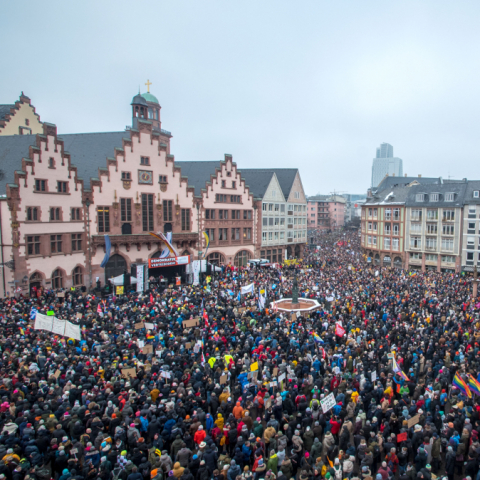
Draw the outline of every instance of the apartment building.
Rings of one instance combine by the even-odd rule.
[[[480,267],[480,181],[472,181],[467,184],[464,201],[462,229],[461,233],[462,237],[461,264],[463,271],[472,272],[475,266]]]
[[[342,227],[345,225],[346,206],[347,201],[343,196],[337,195],[316,195],[308,198],[308,203],[307,207],[308,213],[308,227],[311,229],[318,229],[323,230],[334,229]]]
[[[408,187],[402,186],[390,190],[386,190],[368,199],[362,207],[361,222],[361,241],[362,249],[373,264],[391,267],[403,268],[406,263],[406,257],[404,249],[405,217],[405,203],[408,193]]]

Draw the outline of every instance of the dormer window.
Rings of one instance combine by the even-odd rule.
[[[451,193],[446,193],[445,196],[445,201],[448,202],[453,202],[454,200],[454,198],[455,194],[450,192]]]
[[[479,198],[479,191],[474,191],[473,193],[473,197],[475,198]]]
[[[416,194],[416,201],[419,202],[424,202],[425,200],[425,194],[421,193],[420,194]]]
[[[430,201],[433,202],[438,202],[439,200],[439,194],[437,193],[434,193],[430,194]]]

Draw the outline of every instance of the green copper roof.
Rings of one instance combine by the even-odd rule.
[[[159,104],[159,102],[157,98],[153,95],[150,93],[144,93],[140,95],[148,102],[156,103]]]

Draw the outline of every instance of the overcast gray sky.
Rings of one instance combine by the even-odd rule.
[[[222,0],[120,1],[41,1],[3,2],[0,7],[1,54],[0,103],[14,103],[22,90],[30,97],[42,119],[56,124],[60,133],[118,131],[131,123],[130,101],[149,78],[162,107],[162,126],[173,133],[172,150],[177,160],[215,160],[230,152],[240,167],[299,167],[306,194],[327,193],[334,190],[360,194],[369,187],[374,150],[382,142],[391,143],[409,175],[480,178],[478,168],[480,111],[478,1],[300,0]]]

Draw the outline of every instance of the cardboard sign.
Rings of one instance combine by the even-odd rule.
[[[415,415],[415,416],[408,420],[408,428],[410,428],[417,424],[418,423],[420,419],[420,415],[419,414]]]
[[[220,380],[220,385],[226,384],[228,380],[228,375],[224,374],[225,375],[221,375]]]
[[[322,407],[323,413],[326,413],[332,408],[336,405],[335,397],[334,397],[333,393],[330,393],[329,395],[320,401]]]
[[[58,369],[57,369],[54,374],[55,378],[57,378],[58,379],[61,374],[61,371]]]
[[[184,320],[182,323],[183,327],[185,328],[189,328],[194,327],[199,325],[200,321],[200,319],[198,318],[193,318],[195,319]]]
[[[190,349],[191,347],[191,342],[187,342],[185,345],[185,349]]]
[[[241,313],[245,312],[246,311],[246,307],[240,307],[239,309],[238,307],[238,312]]]
[[[128,379],[131,378],[135,378],[137,374],[136,373],[136,369],[134,368],[125,368],[121,370],[121,376]]]
[[[275,377],[279,376],[278,375],[278,368],[276,367],[274,367],[273,372],[272,376],[273,375]]]
[[[142,353],[145,354],[153,354],[153,345],[149,344],[150,345],[145,345],[142,349]]]
[[[58,298],[65,298],[65,292],[58,292],[57,295]]]
[[[134,328],[135,326],[135,330],[139,330],[145,328],[145,326],[143,322],[138,322],[140,323],[135,323]]]
[[[76,317],[77,319],[81,319],[83,317],[82,313],[78,312],[77,311]]]
[[[265,409],[267,409],[271,407],[272,404],[272,400],[269,396],[265,401]]]

